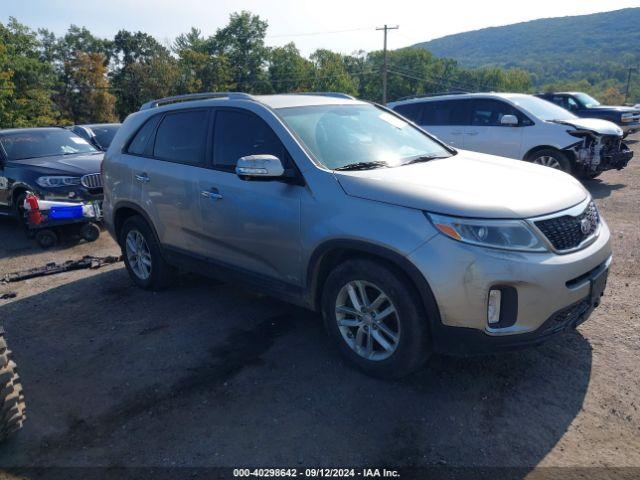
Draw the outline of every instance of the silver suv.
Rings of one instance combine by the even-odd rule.
[[[377,376],[399,376],[419,368],[433,352],[461,354],[494,351],[538,343],[585,320],[601,300],[611,259],[610,234],[587,191],[570,175],[544,167],[451,148],[390,110],[340,94],[253,96],[237,93],[191,95],[152,101],[127,118],[110,146],[104,161],[104,213],[109,230],[122,248],[129,275],[142,288],[159,289],[168,285],[177,268],[240,280],[271,294],[322,313],[327,329],[345,356],[362,369]]]

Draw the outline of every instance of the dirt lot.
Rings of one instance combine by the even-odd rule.
[[[156,294],[135,289],[121,264],[93,271],[76,272],[0,286],[0,294],[15,290],[17,298],[0,301],[0,316],[21,372],[28,405],[26,428],[0,449],[0,466],[268,466],[297,467],[358,465],[401,466],[407,465],[640,467],[640,145],[634,144],[637,157],[626,170],[609,172],[587,185],[612,229],[615,258],[604,303],[578,331],[554,339],[543,346],[513,354],[465,359],[436,357],[425,370],[403,381],[385,382],[366,377],[345,365],[324,333],[317,315],[235,287],[187,275],[172,289]],[[0,220],[0,273],[91,255],[118,254],[117,247],[105,232],[96,244],[68,245],[45,253],[29,241],[11,220]]]

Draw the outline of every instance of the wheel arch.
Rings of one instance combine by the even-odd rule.
[[[386,247],[357,240],[336,239],[328,241],[317,247],[311,255],[307,270],[307,281],[310,306],[316,311],[320,311],[321,299],[325,281],[334,267],[344,260],[355,258],[366,258],[381,262],[386,266],[400,274],[406,280],[415,291],[428,318],[430,330],[433,322],[440,324],[440,315],[434,295],[426,279],[414,264],[402,255]]]
[[[120,245],[120,235],[122,227],[127,219],[133,216],[138,215],[142,217],[149,226],[155,237],[156,241],[161,245],[157,232],[153,223],[144,210],[134,203],[124,201],[119,203],[114,207],[113,220],[113,232],[116,240]]]
[[[530,158],[535,154],[540,151],[547,150],[553,150],[558,152],[566,156],[572,163],[575,162],[575,153],[567,148],[559,148],[558,146],[550,145],[538,145],[528,150],[523,157],[523,161],[530,161]]]

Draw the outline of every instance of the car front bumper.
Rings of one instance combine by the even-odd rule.
[[[610,234],[606,224],[603,220],[596,240],[584,249],[567,254],[510,252],[474,246],[455,241],[439,234],[411,254],[409,258],[423,273],[433,292],[440,314],[440,322],[431,322],[434,350],[444,353],[469,353],[501,350],[538,343],[551,336],[586,320],[594,307],[591,297],[593,279],[608,269],[612,259],[610,243]],[[497,286],[513,287],[517,292],[517,307],[515,323],[503,328],[490,328],[487,322],[487,307],[489,290]]]

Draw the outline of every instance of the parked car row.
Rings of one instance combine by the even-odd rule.
[[[388,106],[447,143],[459,148],[526,161],[558,169],[586,179],[597,177],[604,170],[624,168],[634,154],[623,141],[623,129],[608,120],[592,118],[580,118],[569,111],[543,99],[531,95],[500,93],[477,93],[413,98],[392,103]]]

